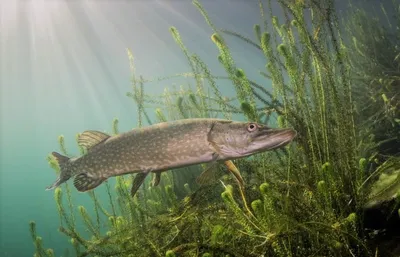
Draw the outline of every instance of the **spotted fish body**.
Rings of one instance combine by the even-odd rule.
[[[255,153],[270,150],[287,144],[295,137],[296,133],[293,129],[272,129],[256,123],[237,122],[217,119],[188,119],[179,121],[165,122],[113,136],[109,136],[99,131],[84,131],[78,139],[79,144],[87,149],[87,153],[78,158],[69,158],[53,152],[59,164],[61,171],[59,178],[48,189],[52,189],[67,181],[70,177],[75,176],[74,185],[80,191],[85,191],[95,188],[109,177],[132,173],[138,173],[136,183],[138,188],[149,172],[155,172],[159,175],[161,171],[202,163],[231,160],[251,155]]]

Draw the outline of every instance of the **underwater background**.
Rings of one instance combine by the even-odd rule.
[[[0,256],[288,256],[392,256],[399,256],[399,234],[391,234],[390,227],[399,228],[399,151],[400,5],[398,1],[289,1],[229,1],[118,1],[0,1],[0,166]],[[44,190],[56,179],[58,166],[48,153],[63,150],[70,156],[79,156],[83,150],[76,145],[76,135],[86,130],[97,130],[115,134],[162,121],[196,117],[218,117],[244,121],[251,120],[277,127],[292,127],[298,131],[298,140],[287,148],[234,162],[242,172],[246,184],[244,200],[235,181],[227,176],[213,184],[201,187],[194,182],[203,167],[199,166],[162,174],[162,185],[152,190],[147,180],[133,200],[128,196],[130,175],[119,179],[113,178],[90,193],[79,193],[70,182],[54,192]],[[382,223],[369,225],[369,208],[374,208],[372,216],[383,219]],[[370,53],[383,53],[373,61],[367,59]],[[375,42],[371,51],[367,42]],[[302,26],[307,29],[291,33]],[[393,33],[384,34],[380,28]]]

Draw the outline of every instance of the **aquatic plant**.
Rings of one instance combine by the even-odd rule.
[[[177,28],[170,28],[171,34],[187,59],[190,72],[162,78],[146,79],[136,74],[133,53],[127,50],[132,72],[132,91],[127,94],[137,105],[139,127],[156,122],[150,119],[149,111],[154,109],[157,122],[196,117],[220,117],[229,118],[240,115],[251,121],[274,123],[278,126],[295,128],[298,132],[297,141],[285,149],[257,155],[233,162],[243,175],[246,185],[243,192],[231,176],[223,175],[227,168],[219,167],[216,171],[216,179],[205,185],[196,185],[194,177],[201,172],[201,167],[191,167],[162,173],[160,186],[152,187],[147,179],[133,199],[128,195],[132,176],[117,177],[115,187],[111,181],[105,183],[106,198],[97,190],[88,193],[92,201],[91,206],[76,206],[68,184],[55,190],[55,199],[60,218],[60,232],[68,236],[77,256],[311,256],[366,256],[376,252],[366,244],[362,221],[362,210],[369,192],[361,189],[367,177],[367,159],[361,159],[354,118],[355,114],[348,48],[344,44],[332,0],[312,1],[279,1],[284,17],[273,16],[271,1],[258,1],[262,23],[254,25],[255,41],[233,31],[218,29],[212,22],[201,4],[195,0],[194,4],[212,30],[211,39],[220,53],[216,58],[224,68],[226,75],[213,75],[205,62],[185,46]],[[257,49],[265,58],[266,63],[259,75],[272,82],[272,88],[257,83],[246,75],[246,69],[236,65],[227,42],[231,37]],[[194,78],[194,87],[167,88],[158,98],[145,92],[144,83],[169,79],[174,77]],[[31,222],[31,231],[38,256],[50,256],[51,250],[45,250]],[[220,80],[229,81],[236,94],[234,98],[226,98],[218,85]],[[49,157],[49,164],[53,169],[59,170],[53,157]],[[61,151],[67,155],[63,137],[59,138]],[[118,134],[118,120],[113,120],[113,134]]]
[[[374,16],[362,10],[354,7],[350,9],[350,18],[345,22],[349,53],[349,58],[352,69],[351,76],[353,83],[352,89],[355,96],[356,123],[360,140],[360,154],[365,157],[363,164],[365,171],[370,175],[363,184],[362,189],[369,193],[365,206],[364,228],[374,232],[368,234],[369,243],[378,249],[382,256],[397,256],[400,250],[396,245],[400,235],[397,231],[400,223],[398,211],[400,204],[398,197],[400,190],[400,177],[398,173],[400,166],[399,152],[400,146],[400,108],[399,104],[400,60],[399,30],[400,18],[400,5],[394,1],[387,1],[385,6],[383,1],[375,11],[380,15]]]
[[[399,156],[400,138],[400,35],[400,5],[393,0],[392,5],[386,5],[386,7],[381,2],[380,7],[381,18],[372,16],[361,9],[356,8],[352,8],[350,19],[345,23],[349,41],[348,45],[350,49],[349,54],[352,68],[353,90],[356,97],[357,121],[366,146],[364,152],[370,158],[382,163],[390,156]],[[389,12],[385,9],[390,8],[393,15],[389,16]]]

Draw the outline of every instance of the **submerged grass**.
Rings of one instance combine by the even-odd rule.
[[[353,90],[357,98],[356,101],[357,119],[360,126],[360,132],[365,136],[361,139],[366,143],[365,154],[377,159],[381,164],[391,156],[399,156],[398,146],[400,145],[400,9],[398,3],[393,2],[389,7],[394,15],[389,15],[382,3],[380,6],[382,18],[372,17],[364,11],[356,8],[352,8],[351,17],[346,24],[346,29],[351,37],[348,44],[350,49],[349,54],[352,67],[352,76],[354,83]]]
[[[200,2],[192,1],[213,31],[211,38],[219,52],[217,58],[226,71],[226,76],[213,75],[201,57],[187,49],[176,28],[171,28],[170,32],[188,61],[191,72],[175,75],[194,78],[195,88],[166,89],[159,97],[146,94],[144,84],[149,81],[136,75],[132,52],[128,50],[132,73],[132,92],[128,93],[138,106],[138,127],[155,122],[197,117],[222,117],[230,119],[234,115],[243,115],[249,121],[275,122],[282,127],[292,127],[298,131],[297,141],[283,150],[259,154],[252,157],[235,161],[245,178],[247,202],[251,203],[251,213],[246,212],[237,187],[231,176],[224,176],[213,184],[200,187],[184,174],[199,174],[199,167],[163,173],[161,186],[150,188],[148,180],[133,199],[128,195],[132,176],[118,177],[114,188],[106,181],[107,199],[98,197],[96,190],[88,193],[92,200],[92,206],[75,206],[68,184],[55,190],[55,199],[61,220],[60,231],[69,238],[77,256],[373,256],[381,256],[379,252],[368,247],[363,226],[363,207],[367,199],[364,189],[360,191],[368,175],[366,169],[370,160],[362,158],[356,128],[349,49],[345,46],[332,1],[307,1],[307,9],[304,1],[280,1],[284,18],[280,19],[272,12],[271,1],[258,1],[262,23],[254,26],[255,40],[215,27]],[[245,70],[236,64],[227,43],[231,36],[258,50],[265,58],[266,66],[260,74],[272,83],[272,90],[248,78]],[[35,222],[29,224],[36,249],[35,256],[54,256],[54,251],[44,248],[41,238],[37,236]],[[219,80],[229,80],[237,96],[232,99],[225,97],[218,85]],[[155,110],[157,121],[150,120],[148,106]],[[57,162],[49,156],[50,167],[58,170]],[[113,133],[118,135],[118,120],[113,121]],[[61,137],[59,138],[62,153],[67,153]]]

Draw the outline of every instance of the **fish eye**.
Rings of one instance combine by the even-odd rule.
[[[253,131],[257,130],[258,127],[257,124],[253,123],[249,123],[247,127],[247,129],[249,132],[253,132]]]

